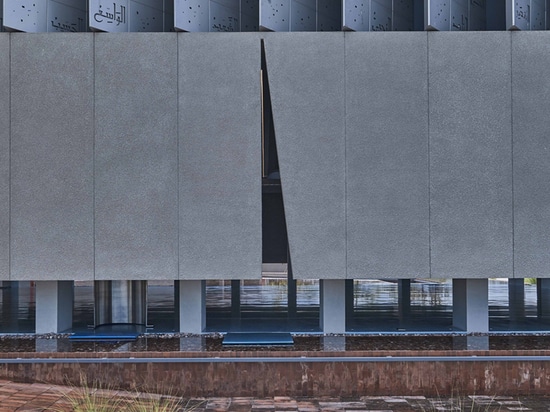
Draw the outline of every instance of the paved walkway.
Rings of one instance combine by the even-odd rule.
[[[485,412],[496,411],[550,411],[550,397],[523,397],[499,396],[492,397],[482,396],[466,396],[453,399],[445,398],[427,398],[423,396],[366,396],[353,399],[323,398],[318,399],[282,397],[262,398],[237,397],[231,398],[202,398],[192,399],[180,408],[181,412],[189,409],[195,412],[245,412],[249,411],[260,412],[290,411],[307,412],[325,411],[330,412],[368,412],[398,412],[412,411],[416,412],[473,411]],[[78,389],[68,387],[45,384],[23,384],[0,380],[0,412],[27,411],[73,411],[72,401],[78,393]],[[113,411],[124,411],[124,404],[119,401],[128,402],[149,401],[157,404],[163,400],[179,402],[179,398],[164,397],[159,395],[116,391],[99,390],[93,396],[113,404]]]

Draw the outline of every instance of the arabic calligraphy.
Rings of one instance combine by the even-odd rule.
[[[118,9],[115,2],[113,2],[113,11],[112,13],[108,11],[103,10],[101,4],[99,7],[99,11],[94,14],[94,20],[99,23],[105,22],[108,23],[116,23],[117,26],[121,24],[126,24],[126,7],[121,5]]]
[[[51,22],[51,26],[57,31],[66,32],[76,32],[78,31],[75,23],[70,24],[60,23],[62,22],[56,23],[52,20]]]

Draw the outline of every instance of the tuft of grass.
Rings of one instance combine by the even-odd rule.
[[[452,394],[449,398],[443,398],[439,397],[435,399],[427,399],[431,403],[427,410],[424,405],[418,405],[423,412],[441,412],[445,411],[462,412],[497,412],[502,410],[500,404],[495,400],[496,396],[460,396]]]
[[[156,393],[119,391],[113,388],[107,387],[95,381],[90,383],[85,377],[80,377],[80,385],[64,393],[62,398],[58,405],[50,409],[53,412],[65,412],[69,411],[80,412],[191,412],[201,406],[202,402],[197,402],[185,399],[181,397],[168,395],[161,395]]]

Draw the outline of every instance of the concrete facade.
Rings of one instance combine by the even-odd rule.
[[[197,333],[204,329],[204,280],[260,279],[262,274],[262,116],[266,116],[260,74],[263,41],[278,161],[280,187],[293,279],[322,279],[320,308],[323,332],[345,332],[345,279],[456,279],[456,326],[467,331],[487,332],[483,318],[472,326],[470,319],[479,308],[485,310],[488,278],[550,278],[547,247],[550,240],[549,133],[550,86],[546,70],[550,61],[550,32],[478,32],[334,33],[35,33],[0,33],[0,280],[49,282],[83,280],[179,280],[180,330]]]
[[[544,112],[548,99],[542,67],[546,67],[548,33],[339,33],[143,34],[1,34],[0,52],[11,55],[1,74],[2,168],[0,259],[1,277],[13,280],[174,279],[240,279],[260,277],[261,248],[260,121],[260,39],[264,37],[289,241],[295,279],[451,277],[544,277],[546,226],[546,172],[550,167],[543,138],[550,128]],[[127,51],[140,49],[138,61]],[[72,64],[59,66],[59,55]],[[458,56],[464,64],[451,64]]]

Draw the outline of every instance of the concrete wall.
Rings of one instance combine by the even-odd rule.
[[[261,274],[262,245],[261,230],[261,149],[260,74],[260,40],[256,35],[235,37],[231,34],[211,35],[207,33],[199,33],[189,36],[180,36],[178,53],[179,71],[179,142],[180,278],[185,279],[242,279],[259,278]]]
[[[160,277],[167,279],[178,279],[178,194],[177,83],[177,37],[150,33],[137,36],[125,33],[113,37],[107,34],[95,35],[95,250],[95,279],[152,279]]]
[[[9,191],[9,156],[10,152],[9,148],[10,126],[10,99],[9,86],[10,82],[9,59],[10,36],[1,32],[0,37],[0,280],[9,280]]]
[[[427,32],[415,33],[381,33],[375,36],[366,36],[362,33],[346,33],[346,137],[347,249],[347,278],[384,277],[416,278],[429,276],[429,200],[428,141],[428,89]]]
[[[91,279],[93,275],[94,252],[93,231],[93,147],[94,143],[93,104],[93,34],[27,34],[11,35],[10,75],[11,79],[11,183],[10,246],[11,280],[70,280]]]
[[[233,279],[260,277],[261,251],[260,38],[264,38],[291,256],[295,278],[334,279],[396,277],[549,277],[550,209],[549,186],[550,156],[548,147],[550,95],[545,71],[550,59],[549,32],[391,33],[337,33],[145,34],[1,34],[0,45],[0,280],[109,279]]]
[[[294,278],[318,278],[327,279],[346,278],[345,259],[346,244],[345,219],[345,130],[344,33],[271,33],[265,40],[267,70],[269,78],[273,116],[290,253]]]

